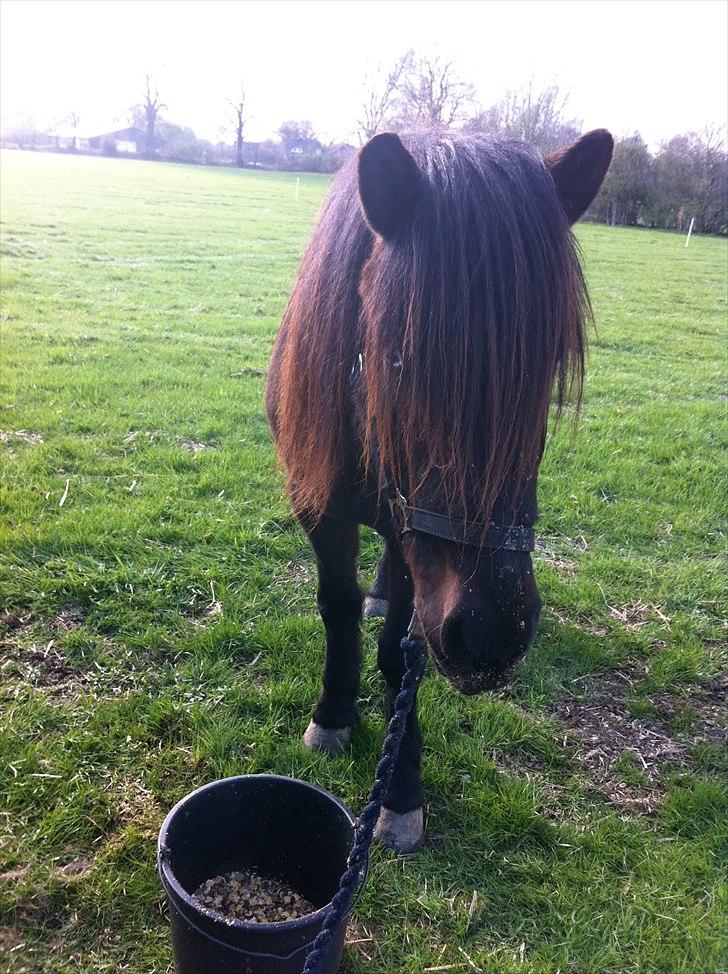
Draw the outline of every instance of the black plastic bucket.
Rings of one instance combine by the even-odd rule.
[[[354,819],[350,810],[334,796],[308,782],[275,775],[250,775],[216,781],[189,794],[174,807],[164,821],[158,840],[158,871],[169,902],[174,960],[178,974],[300,974],[309,950],[324,921],[327,906],[337,890],[354,838]],[[199,909],[190,895],[203,881],[232,870],[250,868],[265,876],[279,878],[310,901],[318,909],[303,918],[268,924],[219,919]],[[339,969],[348,916],[330,943],[322,971],[332,974]]]

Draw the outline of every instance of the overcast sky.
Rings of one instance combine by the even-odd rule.
[[[0,7],[0,111],[6,124],[25,112],[43,127],[75,111],[81,114],[80,132],[89,135],[127,124],[129,106],[141,99],[144,71],[157,76],[168,119],[191,126],[201,137],[217,140],[226,121],[226,103],[244,82],[251,118],[245,137],[255,140],[271,136],[285,119],[309,119],[320,138],[353,141],[365,74],[379,65],[387,67],[411,46],[419,53],[457,60],[464,79],[472,82],[483,105],[497,101],[507,87],[523,84],[531,75],[538,86],[556,81],[571,93],[570,111],[586,127],[609,127],[617,136],[640,131],[652,148],[675,133],[726,124],[728,5],[724,0],[581,0],[488,2],[449,0],[275,2],[108,0],[2,0]]]

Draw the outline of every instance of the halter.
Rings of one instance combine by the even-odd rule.
[[[383,492],[389,506],[392,521],[400,537],[409,532],[416,532],[471,547],[493,551],[499,550],[529,552],[535,550],[535,533],[533,528],[522,525],[504,525],[490,520],[487,524],[453,517],[410,505],[397,486],[392,483],[379,459],[378,450],[374,449],[383,487]],[[359,351],[351,368],[350,382],[353,387],[363,372],[363,353]],[[401,368],[401,361],[394,366]]]
[[[535,532],[532,528],[521,525],[504,525],[491,521],[486,524],[453,517],[410,505],[399,490],[385,481],[385,496],[388,502],[393,523],[401,535],[410,532],[417,532],[472,547],[485,549],[529,552],[535,549]]]

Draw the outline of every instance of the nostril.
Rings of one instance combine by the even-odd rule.
[[[446,618],[442,627],[442,644],[445,651],[449,657],[453,660],[469,658],[470,654],[465,632],[464,620],[459,616],[453,615]]]

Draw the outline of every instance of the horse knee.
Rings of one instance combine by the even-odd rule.
[[[385,637],[379,640],[377,657],[378,667],[388,686],[396,688],[400,686],[404,672],[404,654],[399,643],[393,642]]]
[[[361,593],[358,589],[356,592],[351,592],[341,595],[333,596],[329,593],[319,596],[317,600],[318,611],[325,625],[341,623],[348,624],[357,623],[361,619],[363,598]]]

